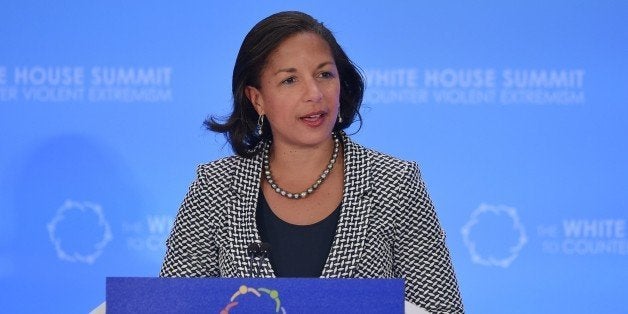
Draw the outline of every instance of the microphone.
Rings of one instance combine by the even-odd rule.
[[[254,270],[254,277],[259,277],[259,269],[255,267],[254,266],[254,260],[260,253],[260,244],[255,242],[250,244],[247,248],[247,254],[249,258],[249,262],[252,270],[253,268]]]
[[[262,260],[267,259],[269,259],[271,250],[271,246],[269,243],[263,242],[259,244],[259,254],[260,258],[258,260],[258,268],[260,272],[261,273],[262,265]],[[260,273],[259,277],[262,277]]]
[[[261,277],[262,259],[266,259],[269,258],[271,250],[271,244],[264,242],[259,243],[251,243],[247,248],[247,252],[251,266],[255,271],[254,275],[257,277]],[[257,259],[257,267],[254,267],[253,260]]]
[[[260,254],[262,258],[269,258],[270,256],[271,250],[271,246],[269,243],[263,242],[259,244],[259,246]]]

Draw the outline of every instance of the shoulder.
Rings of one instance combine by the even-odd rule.
[[[258,176],[262,160],[261,153],[250,158],[247,158],[235,155],[223,158],[204,164],[199,165],[197,169],[197,182],[207,186],[216,186],[218,187],[230,185],[239,186],[255,180]]]
[[[243,158],[235,155],[234,156],[230,156],[215,160],[211,162],[199,165],[196,172],[200,175],[212,175],[229,173],[240,161],[238,160]]]
[[[356,156],[355,160],[360,163],[369,168],[370,175],[376,177],[380,176],[387,177],[393,177],[399,179],[404,176],[408,176],[413,177],[419,173],[419,168],[417,163],[413,161],[404,160],[388,154],[369,148],[363,146],[347,138],[346,145],[348,154]]]
[[[203,185],[210,186],[219,186],[228,185],[230,180],[234,177],[241,166],[246,163],[246,158],[235,155],[233,156],[225,157],[211,162],[199,165],[196,170],[197,176],[197,182]]]

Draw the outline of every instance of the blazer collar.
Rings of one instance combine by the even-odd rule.
[[[370,207],[370,200],[366,196],[371,189],[369,157],[365,149],[351,140],[345,133],[340,133],[343,142],[344,156],[344,187],[341,212],[332,246],[322,273],[321,277],[353,277],[364,247]],[[248,244],[261,241],[256,223],[256,210],[260,189],[260,183],[262,167],[262,154],[259,153],[250,158],[238,158],[235,168],[232,185],[237,195],[232,209],[236,217],[235,225],[237,230],[232,230],[231,239],[237,239],[234,249],[243,277],[258,274],[263,277],[276,277],[269,263],[265,263],[261,269],[252,264],[246,253]]]

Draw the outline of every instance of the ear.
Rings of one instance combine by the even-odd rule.
[[[250,86],[246,86],[245,89],[245,94],[246,96],[252,104],[254,108],[259,115],[263,115],[264,113],[263,102],[263,98],[260,92],[256,87]]]

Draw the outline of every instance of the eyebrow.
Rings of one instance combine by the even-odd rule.
[[[290,68],[284,68],[280,69],[273,74],[276,75],[282,72],[294,73],[297,72],[297,69],[292,67]],[[319,69],[330,64],[335,64],[335,63],[331,61],[327,61],[317,65],[319,66],[315,69]]]

